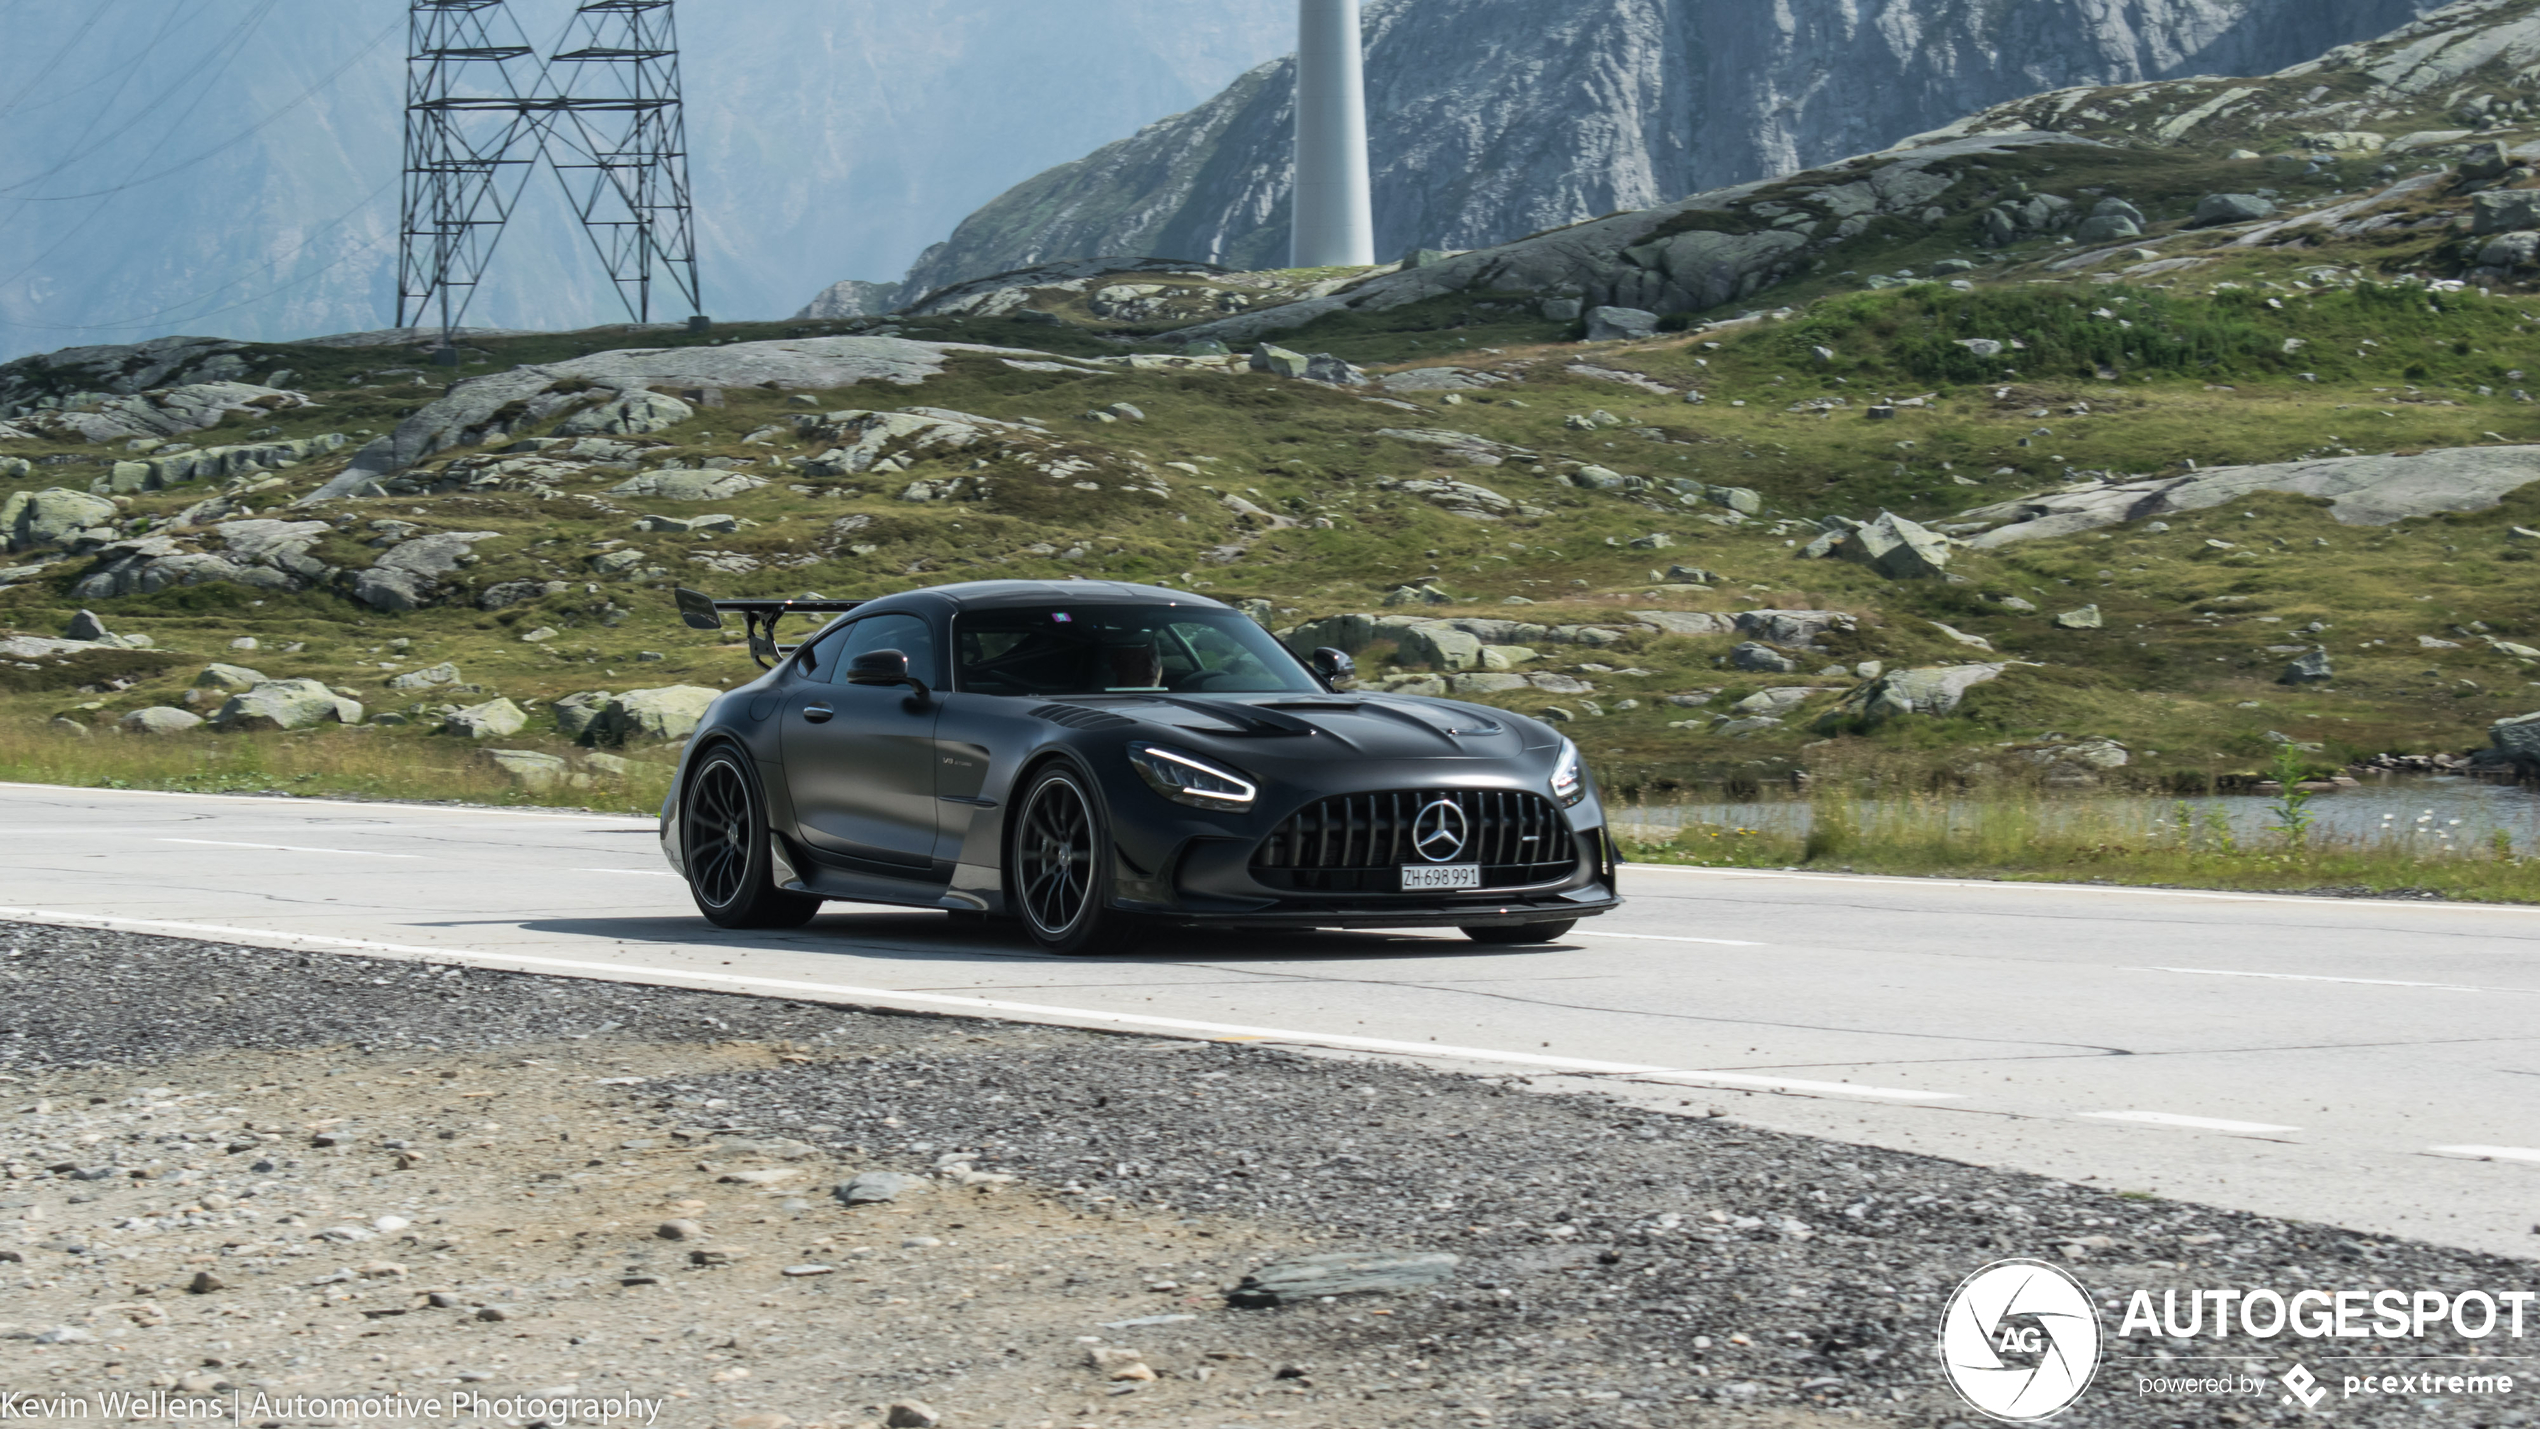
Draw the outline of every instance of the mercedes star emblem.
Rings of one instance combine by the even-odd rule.
[[[1415,848],[1423,858],[1433,863],[1448,863],[1463,854],[1469,838],[1468,819],[1461,807],[1452,799],[1440,798],[1423,807],[1416,816],[1413,831]]]

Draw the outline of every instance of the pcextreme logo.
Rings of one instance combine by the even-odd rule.
[[[1989,1263],[1962,1282],[1944,1307],[1939,1343],[1940,1360],[1953,1387],[1969,1406],[1992,1418],[2012,1423],[2038,1423],[2052,1418],[2073,1404],[2090,1384],[2101,1362],[2101,1327],[2087,1292],[2070,1274],[2046,1262],[2022,1258]]]

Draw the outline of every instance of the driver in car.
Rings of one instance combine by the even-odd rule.
[[[1104,688],[1111,692],[1151,691],[1163,689],[1163,663],[1152,632],[1126,632],[1107,636],[1099,652],[1104,676]]]

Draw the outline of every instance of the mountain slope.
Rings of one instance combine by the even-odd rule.
[[[1378,0],[1368,8],[1368,68],[1381,254],[1417,247],[1468,248],[1863,152],[2008,99],[2077,84],[2110,84],[2197,74],[2268,72],[2387,31],[2434,7],[2422,0],[2010,0],[1799,0],[1770,6],[1735,0]],[[1294,63],[1284,59],[1251,71],[1205,105],[1023,183],[978,212],[911,269],[909,294],[1046,260],[1142,253],[1259,269],[1285,263]]]

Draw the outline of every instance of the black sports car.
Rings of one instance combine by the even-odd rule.
[[[942,586],[869,601],[724,601],[678,592],[687,624],[713,630],[737,612],[766,675],[716,700],[689,744],[660,823],[663,846],[708,920],[731,929],[801,926],[830,898],[1019,919],[1038,945],[1057,953],[1121,951],[1154,925],[1330,928],[1454,925],[1483,943],[1541,943],[1616,905],[1614,859],[1594,785],[1574,744],[1546,725],[1496,709],[1435,699],[1335,691],[1354,670],[1346,653],[1324,648],[1303,663],[1243,613],[1205,596],[1117,583],[1004,581]],[[799,646],[776,644],[777,622],[803,613],[840,617]]]

